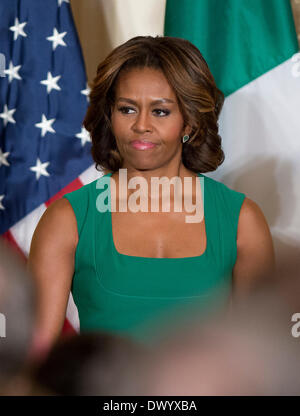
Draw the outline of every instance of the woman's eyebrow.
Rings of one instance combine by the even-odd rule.
[[[172,100],[167,98],[160,98],[162,99],[158,99],[151,102],[151,104],[155,104],[170,103],[176,103]],[[136,105],[137,103],[136,101],[129,98],[121,97],[119,97],[117,101],[124,101],[129,103],[134,104]]]

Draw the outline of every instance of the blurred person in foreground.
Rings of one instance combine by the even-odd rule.
[[[39,392],[38,387],[31,384],[27,371],[27,366],[29,362],[30,352],[32,341],[36,307],[35,300],[35,289],[32,278],[30,278],[21,259],[17,256],[2,237],[0,240],[0,342],[0,395],[30,395],[31,393],[44,394],[47,392]]]
[[[300,395],[300,326],[293,317],[296,312],[300,315],[300,256],[299,258],[287,259],[277,267],[277,271],[272,278],[273,286],[267,285],[262,289],[242,299],[235,298],[231,310],[224,314],[216,314],[200,326],[196,316],[190,319],[190,323],[166,337],[157,348],[152,360],[148,362],[148,386],[145,395],[194,395],[198,396],[239,395]]]
[[[52,391],[54,395],[74,396],[81,395],[105,396],[116,395],[138,395],[145,391],[145,387],[143,383],[144,377],[142,372],[144,362],[149,352],[147,348],[129,338],[103,332],[91,332],[60,339],[51,350],[44,361],[35,371],[33,375],[35,382],[47,390]]]

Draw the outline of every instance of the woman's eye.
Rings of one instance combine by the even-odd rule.
[[[155,109],[152,111],[159,113],[160,113],[159,116],[163,116],[164,115],[166,116],[170,114],[170,111],[166,109]],[[164,114],[161,114],[162,112]]]
[[[124,114],[132,114],[128,112],[128,110],[132,110],[134,111],[134,109],[131,109],[133,108],[122,106],[124,107],[119,107],[118,110],[119,111]]]
[[[154,108],[153,112],[160,117],[162,116],[166,116],[170,114],[170,111],[166,109],[157,109],[159,108],[155,109]],[[123,107],[119,107],[118,110],[120,112],[123,114],[131,114],[135,111],[134,109],[130,107],[122,106]]]

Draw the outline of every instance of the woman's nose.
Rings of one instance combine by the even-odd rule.
[[[134,125],[133,124],[133,129],[138,132],[151,131],[151,116],[147,110],[142,110],[137,113],[137,114]]]

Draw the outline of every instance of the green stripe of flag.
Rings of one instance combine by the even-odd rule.
[[[298,49],[297,37],[291,7],[289,0],[167,0],[164,35],[188,39],[199,48],[207,62],[214,76],[218,86],[226,96],[273,68],[290,58]]]

